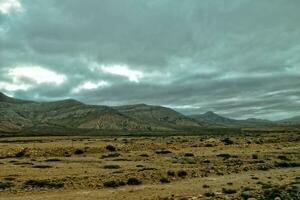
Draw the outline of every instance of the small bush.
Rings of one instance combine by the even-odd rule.
[[[142,183],[139,179],[135,178],[129,178],[127,182],[128,185],[140,185]]]
[[[237,193],[237,190],[236,189],[232,189],[222,188],[222,192],[225,194],[233,194]]]
[[[226,153],[222,154],[218,154],[217,157],[221,157],[225,159],[228,159],[232,156],[229,154]]]
[[[184,156],[187,157],[194,157],[194,154],[192,153],[185,153]]]
[[[110,187],[115,188],[120,186],[124,186],[125,184],[125,182],[121,181],[108,181],[103,183],[104,187]]]
[[[174,177],[175,176],[175,172],[170,170],[167,172],[168,177],[169,176]]]
[[[201,187],[205,188],[209,188],[210,186],[206,184],[205,184]]]
[[[63,182],[47,180],[29,180],[25,182],[23,186],[25,187],[40,188],[60,188],[64,187],[64,183]]]
[[[83,154],[84,152],[84,151],[80,149],[76,149],[74,153],[74,154],[79,155]]]
[[[168,154],[173,153],[171,151],[162,149],[163,150],[156,150],[156,154]]]
[[[149,157],[149,155],[147,154],[142,154],[138,156],[145,157]]]
[[[281,155],[280,154],[277,158],[281,160],[289,161],[287,160],[289,160],[287,156]]]
[[[15,157],[24,157],[27,153],[26,149],[24,149],[19,152],[15,154]]]
[[[215,193],[213,192],[208,192],[204,193],[204,196],[209,197],[214,197],[215,195]]]
[[[185,170],[181,170],[177,172],[178,177],[183,177],[187,176],[187,172]]]
[[[45,162],[55,162],[62,161],[60,159],[56,158],[52,158],[50,159],[46,159]]]
[[[252,159],[258,159],[258,155],[254,154],[252,155]]]
[[[275,163],[275,167],[283,168],[287,168],[298,167],[300,166],[300,163],[286,162],[282,162],[280,163]]]
[[[170,183],[170,180],[168,178],[164,177],[163,176],[160,180],[161,183]]]
[[[231,145],[235,143],[229,138],[226,138],[221,141],[226,145]]]
[[[6,181],[0,181],[0,190],[8,189],[9,188],[13,186],[14,184],[12,182]]]
[[[6,177],[4,177],[4,180],[8,181],[12,181],[16,180],[16,177],[10,176]]]
[[[111,145],[107,145],[106,148],[106,150],[113,151],[111,152],[116,151],[116,148],[115,147]]]
[[[105,164],[104,169],[118,169],[121,167],[118,165],[106,165]]]
[[[41,169],[52,168],[52,166],[48,165],[35,165],[31,167],[34,168],[40,168]]]

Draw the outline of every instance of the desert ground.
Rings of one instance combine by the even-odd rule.
[[[292,199],[300,199],[299,193],[300,179],[300,134],[271,134],[251,136],[179,136],[157,137],[65,137],[0,137],[0,200],[27,199],[37,200],[100,199],[149,199],[179,199],[183,200],[194,199]]]

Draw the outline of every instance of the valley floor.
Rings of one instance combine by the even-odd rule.
[[[277,196],[283,199],[299,199],[300,173],[300,135],[294,134],[277,134],[275,135],[251,136],[231,136],[230,138],[214,136],[172,137],[14,137],[0,138],[0,199],[41,199],[45,200],[58,199],[163,199],[246,199],[252,198],[261,199],[273,199]]]

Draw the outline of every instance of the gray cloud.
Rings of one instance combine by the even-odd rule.
[[[87,103],[117,105],[131,103],[144,103],[166,105],[186,113],[195,113],[213,110],[227,116],[236,118],[259,117],[274,119],[299,115],[300,93],[297,89],[300,84],[300,39],[299,12],[300,4],[299,0],[275,0],[271,2],[267,0],[234,0],[229,2],[224,0],[207,0],[203,1],[193,0],[156,0],[152,1],[140,0],[89,0],[83,1],[79,0],[51,1],[28,0],[21,2],[21,9],[11,9],[9,13],[0,13],[0,90],[16,97],[40,100],[52,100],[66,98],[77,98]],[[35,80],[21,77],[17,80],[9,74],[13,68],[37,66],[68,78],[64,82],[58,85],[53,82],[47,83],[39,83]],[[120,66],[127,71],[143,74],[137,81],[133,81],[125,74],[109,73],[102,70],[103,66]],[[30,85],[26,89],[16,87],[21,85]],[[105,81],[106,86],[98,86]]]

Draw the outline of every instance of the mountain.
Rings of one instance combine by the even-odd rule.
[[[235,123],[237,120],[232,119],[221,116],[211,111],[209,111],[203,114],[195,115],[190,115],[189,117],[194,119],[200,122],[218,123],[222,124]]]
[[[52,102],[37,102],[20,100],[9,97],[1,93],[0,98],[0,131],[8,132],[12,132],[35,129],[40,130],[44,129],[53,130],[56,128],[65,129],[88,130],[128,130],[151,131],[160,131],[184,129],[184,128],[191,127],[196,128],[201,127],[201,124],[171,109],[158,106],[150,106],[143,104],[137,105],[113,107],[94,105],[88,105],[72,99]]]
[[[279,123],[294,124],[300,124],[300,116],[296,116],[291,118],[285,119],[278,121]]]
[[[222,125],[226,127],[233,127],[237,128],[238,127],[242,128],[260,126],[267,126],[275,124],[274,122],[267,120],[255,118],[250,118],[243,120],[238,120],[224,117],[217,114],[211,111],[205,112],[207,113],[196,115],[189,115],[189,117],[194,119],[198,121],[199,122],[203,122],[213,124],[214,126],[218,125]]]
[[[136,120],[140,120],[145,121],[152,125],[172,128],[181,127],[197,127],[199,126],[199,122],[188,117],[184,116],[184,115],[169,108],[164,107],[160,106],[152,106],[144,104],[137,104],[135,105],[130,105],[114,107],[117,110],[121,113],[132,118]]]

